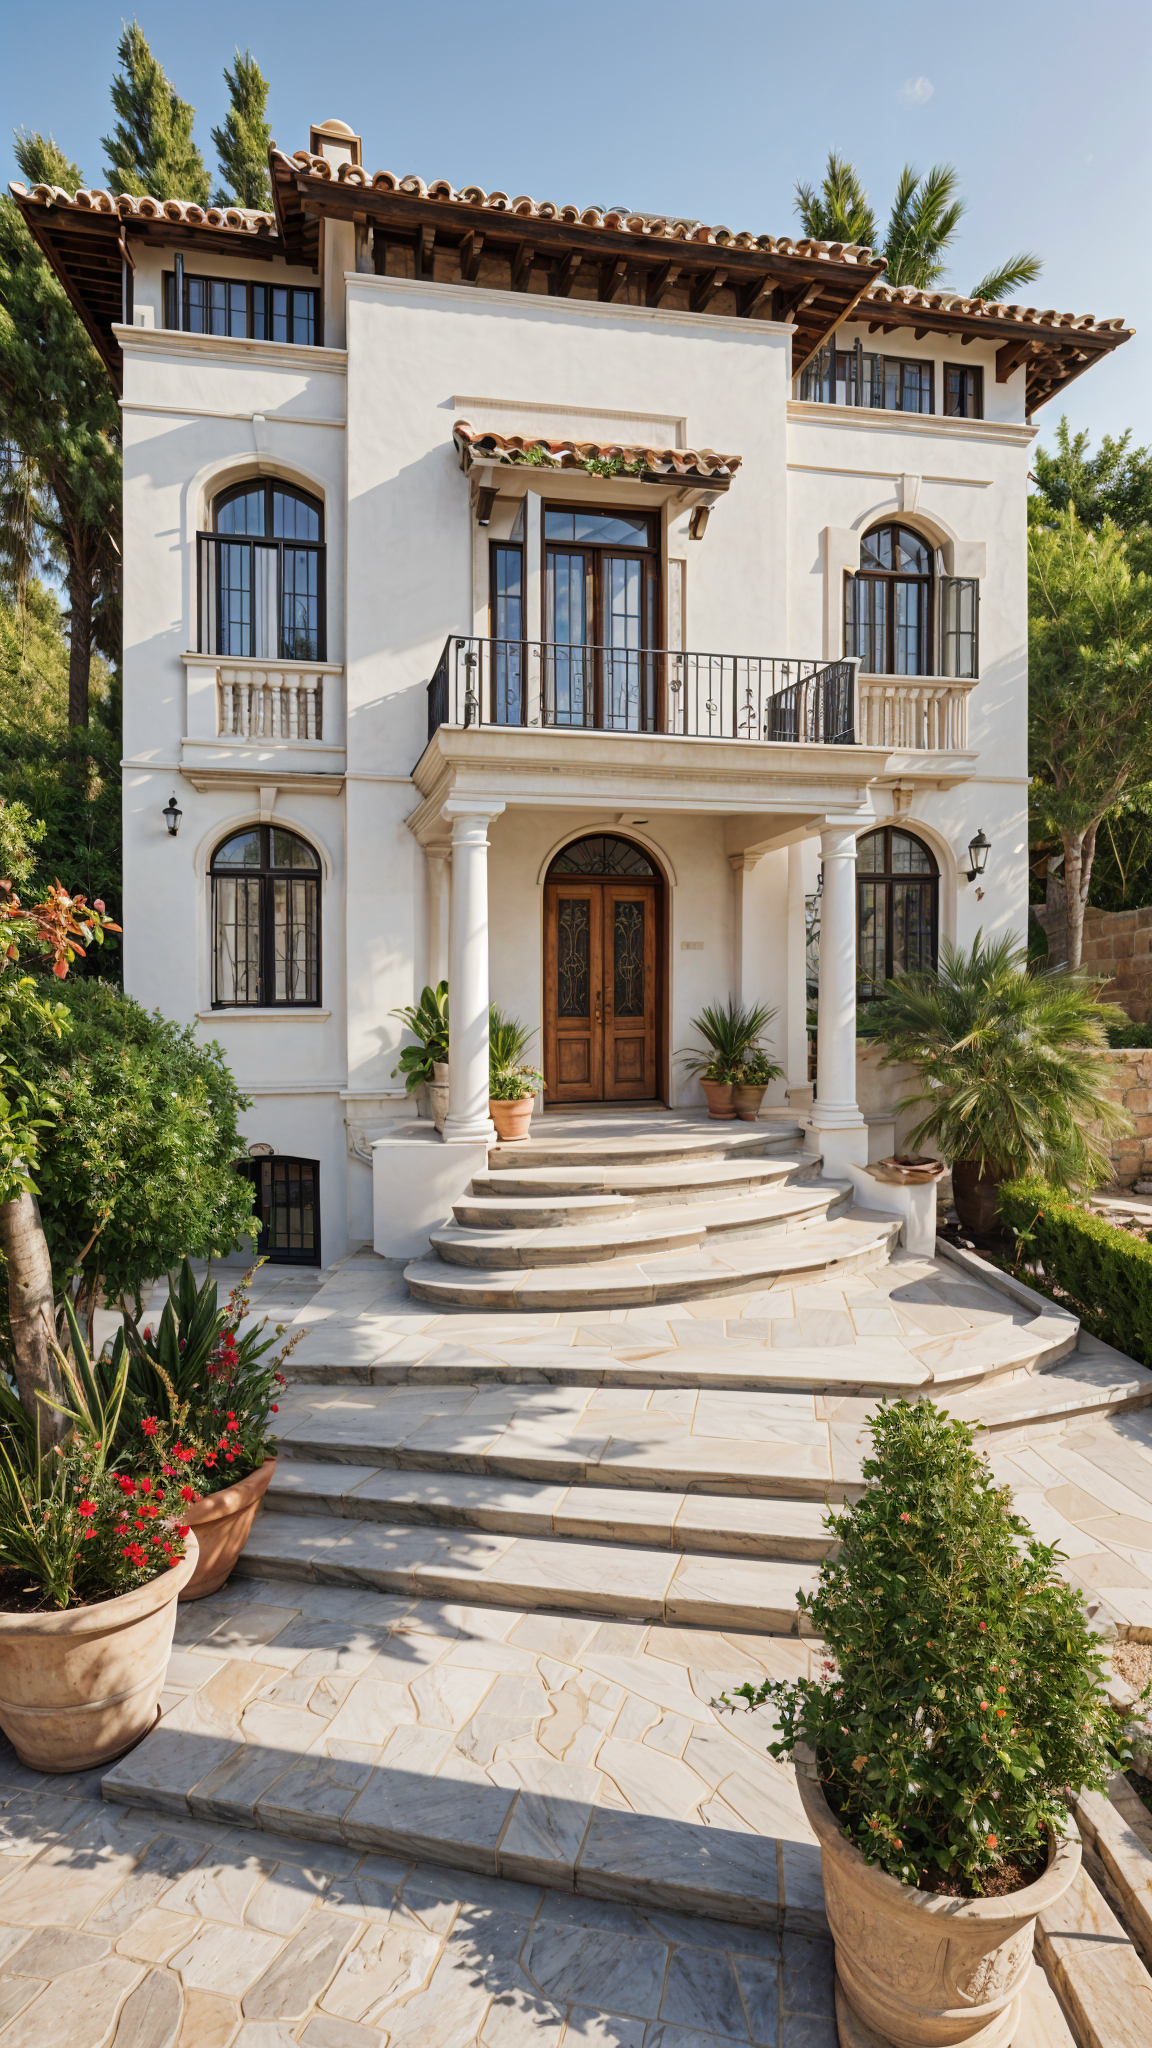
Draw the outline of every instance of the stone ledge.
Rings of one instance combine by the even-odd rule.
[[[1082,1868],[1064,1898],[1037,1920],[1036,1944],[1043,1966],[1056,1985],[1081,2048],[1146,2048],[1152,2037],[1152,1980],[1116,1917]]]

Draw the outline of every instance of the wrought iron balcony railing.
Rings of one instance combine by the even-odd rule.
[[[442,725],[524,726],[765,741],[855,744],[855,660],[827,662],[509,640],[450,635],[428,687],[428,737]]]

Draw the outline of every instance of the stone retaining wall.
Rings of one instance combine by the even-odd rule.
[[[1087,971],[1106,977],[1105,998],[1121,1006],[1134,1022],[1146,1022],[1152,1015],[1152,906],[1118,912],[1105,912],[1089,907],[1084,916],[1082,964]],[[1049,959],[1054,963],[1066,958],[1067,946],[1065,910],[1062,891],[1047,904],[1033,907],[1032,913],[1048,935]]]

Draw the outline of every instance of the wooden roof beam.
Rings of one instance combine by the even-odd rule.
[[[565,255],[552,257],[552,266],[549,278],[549,290],[553,295],[565,298],[569,297],[583,261],[582,251],[570,250]]]
[[[473,283],[477,279],[484,243],[484,236],[475,230],[469,230],[460,243],[459,256],[461,277],[463,281]]]
[[[690,309],[694,312],[702,312],[706,310],[720,291],[728,285],[729,275],[727,267],[714,267],[701,273],[692,286],[690,294]]]
[[[667,294],[679,279],[683,268],[682,261],[668,261],[648,273],[645,286],[645,300],[648,307],[658,307],[662,305]]]
[[[996,353],[996,382],[1005,384],[1011,375],[1032,352],[1033,342],[1031,335],[1015,338],[1001,346]]]
[[[624,282],[627,274],[628,264],[622,256],[601,264],[598,288],[598,297],[601,302],[611,302]]]

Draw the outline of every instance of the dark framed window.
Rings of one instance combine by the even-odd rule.
[[[934,969],[937,963],[939,890],[939,870],[930,849],[919,838],[896,827],[885,827],[857,841],[857,953],[860,997],[868,1000],[882,995],[884,981],[900,974]]]
[[[240,1161],[239,1170],[255,1187],[253,1214],[260,1224],[257,1254],[272,1263],[320,1266],[321,1260],[319,1181],[318,1161],[276,1155]]]
[[[594,835],[570,843],[555,856],[548,870],[548,879],[564,876],[615,876],[627,879],[658,879],[657,870],[645,854],[631,842],[609,835]]]
[[[864,351],[859,342],[853,350],[839,350],[828,347],[817,352],[800,376],[800,399],[826,403],[928,414],[934,412],[934,364],[928,361],[905,359]]]
[[[933,553],[927,541],[913,531],[896,523],[875,528],[862,539],[859,571],[845,575],[845,655],[858,657],[866,674],[923,675],[931,674],[933,574]]]
[[[274,479],[245,480],[220,494],[213,505],[214,532],[198,536],[200,651],[237,659],[323,661],[326,657],[326,561],[322,507],[316,498]]]
[[[525,724],[527,717],[525,682],[523,547],[517,543],[497,542],[490,543],[490,633],[492,640],[490,721],[497,724]]]
[[[944,394],[944,414],[949,417],[983,419],[983,369],[978,366],[945,364],[943,368]]]
[[[276,1006],[317,1006],[321,1000],[320,903],[320,860],[304,839],[276,825],[260,824],[231,835],[216,848],[210,864],[212,929],[213,1007]]]
[[[658,524],[651,514],[623,509],[545,505],[543,519],[546,648],[543,683],[543,723],[637,732],[657,730],[659,581]]]
[[[319,291],[313,288],[257,283],[183,273],[183,317],[178,317],[176,272],[163,273],[164,328],[226,337],[273,340],[299,345],[314,345],[320,340]]]

